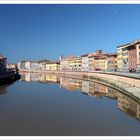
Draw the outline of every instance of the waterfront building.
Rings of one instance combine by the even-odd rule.
[[[32,71],[37,70],[45,70],[46,68],[46,63],[50,61],[49,60],[45,60],[35,61],[26,61],[25,60],[18,62],[18,64],[17,65],[19,70],[32,70],[30,71],[34,70]]]
[[[31,62],[30,61],[26,61],[24,60],[19,62],[18,61],[17,67],[18,65],[18,69],[25,70],[30,70],[31,66]]]
[[[89,71],[94,71],[95,69],[95,57],[96,53],[90,53],[88,54],[89,66]]]
[[[90,54],[85,54],[81,56],[82,58],[82,71],[89,71],[89,60],[88,55]]]
[[[49,71],[58,71],[60,68],[60,62],[59,61],[55,61],[53,62],[47,62],[46,65],[46,70]]]
[[[24,64],[23,61],[21,61],[17,63],[17,66],[19,70],[23,69],[24,66],[22,65]]]
[[[107,70],[110,71],[116,71],[117,69],[117,53],[108,53],[107,56]]]
[[[31,62],[30,61],[26,61],[25,64],[25,68],[26,70],[30,70],[31,68]]]
[[[128,71],[129,66],[128,63],[128,44],[124,45],[117,47],[117,56],[118,54],[117,60],[118,70],[121,71]]]
[[[38,62],[34,61],[31,61],[31,70],[38,70]]]
[[[75,57],[76,56],[69,56],[67,57],[66,57],[62,59],[61,58],[60,65],[60,70],[65,71],[72,71],[73,61]]]
[[[41,61],[37,61],[38,65],[38,70],[40,70],[43,71],[41,70],[45,71],[46,69],[46,63],[49,63],[51,61],[47,60],[39,60]]]
[[[95,56],[95,70],[100,71],[106,71],[107,69],[107,62],[106,55],[102,54],[103,55],[99,55]]]
[[[138,69],[139,71],[140,69],[140,40],[136,40],[136,41],[131,42],[124,45],[118,46],[117,49],[117,55],[118,53],[117,62],[118,70],[121,71],[134,71]]]
[[[7,69],[7,58],[3,57],[4,56],[0,55],[0,72],[5,72]]]
[[[89,71],[101,70],[100,69],[100,64],[97,63],[99,62],[94,60],[100,59],[98,58],[105,55],[102,53],[102,50],[96,50],[94,54],[94,51],[93,53],[89,53],[88,55],[89,65]],[[95,65],[96,65],[96,66],[95,67]],[[102,65],[101,64],[101,66],[102,66]]]
[[[69,69],[72,71],[81,71],[82,63],[82,58],[80,57],[73,57],[73,58],[69,60]]]
[[[17,68],[17,64],[13,64],[9,63],[7,65],[7,69],[12,70],[16,70]]]

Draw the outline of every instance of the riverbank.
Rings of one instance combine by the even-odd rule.
[[[140,99],[140,79],[138,74],[136,78],[136,75],[132,74],[132,75],[128,73],[121,73],[101,72],[80,72],[74,71],[76,72],[70,71],[42,71],[41,73],[50,74],[54,74],[67,77],[78,78],[86,80],[88,80],[100,83],[120,91],[121,92],[122,92],[128,96],[130,96],[134,99],[136,100]],[[22,73],[30,73],[31,71],[22,71]],[[40,72],[34,72],[32,71],[34,73],[38,73]]]
[[[20,79],[20,75],[17,73],[14,72],[16,71],[7,71],[9,72],[0,73],[0,85],[6,84],[17,80]]]

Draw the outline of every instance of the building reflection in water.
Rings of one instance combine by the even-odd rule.
[[[36,74],[23,74],[25,75],[21,75],[21,81],[31,82],[35,81],[37,82],[41,82],[45,83],[50,82],[60,83],[60,87],[70,90],[77,90],[84,94],[89,95],[87,96],[92,96],[100,99],[103,97],[107,97],[113,99],[117,99],[117,107],[121,110],[134,117],[140,120],[140,101],[135,101],[129,97],[119,92],[118,91],[104,85],[94,82],[92,82],[80,79],[64,77],[59,77],[55,75]]]
[[[130,98],[129,98],[126,96],[120,93],[118,93],[118,108],[134,117],[138,119],[139,121],[140,119],[140,105],[139,101],[135,101]]]
[[[10,84],[6,85],[1,85],[0,88],[0,96],[4,96],[7,92],[7,88]]]
[[[39,74],[32,74],[28,73],[26,74],[21,74],[21,80],[19,81],[30,82],[44,82],[42,83],[51,82],[55,82],[56,83],[60,81],[59,79],[60,78],[55,75],[51,75]]]

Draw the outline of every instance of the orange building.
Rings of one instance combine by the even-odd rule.
[[[107,55],[107,70],[110,71],[116,71],[117,67],[117,53],[110,53],[108,54]]]

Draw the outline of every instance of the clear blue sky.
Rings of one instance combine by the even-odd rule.
[[[101,49],[105,52],[115,52],[117,46],[140,38],[140,5],[0,5],[0,53],[7,57],[9,62],[16,62],[22,60],[33,60],[46,59],[55,60],[61,55],[67,56],[68,55],[79,55],[94,51],[97,49]]]

